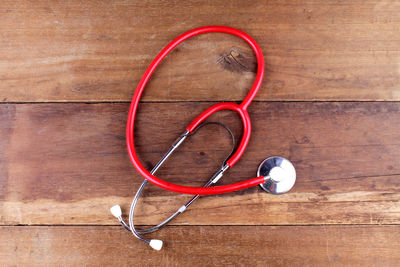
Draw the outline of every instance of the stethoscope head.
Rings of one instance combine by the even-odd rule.
[[[284,158],[275,156],[266,159],[261,163],[258,169],[257,176],[262,176],[266,177],[265,183],[259,184],[263,189],[269,193],[276,194],[282,194],[287,192],[294,186],[296,179],[296,172],[294,167],[290,161]]]

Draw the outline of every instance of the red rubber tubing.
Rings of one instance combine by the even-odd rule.
[[[168,44],[155,58],[147,69],[140,81],[133,96],[128,115],[126,134],[127,148],[132,163],[141,175],[150,182],[164,189],[180,193],[196,195],[207,195],[227,193],[255,186],[264,182],[264,177],[262,176],[229,185],[210,187],[192,187],[179,185],[167,182],[153,175],[143,167],[136,153],[134,145],[134,126],[135,118],[139,102],[144,89],[149,79],[156,68],[162,60],[172,49],[185,40],[195,35],[213,32],[219,32],[231,34],[239,37],[245,40],[251,47],[255,53],[258,65],[255,81],[247,96],[240,105],[233,103],[220,103],[211,107],[198,116],[186,129],[191,132],[203,121],[212,114],[223,109],[228,109],[238,112],[241,117],[243,124],[243,136],[237,150],[227,162],[230,168],[240,159],[250,139],[251,127],[250,119],[246,109],[254,98],[261,85],[264,74],[264,59],[260,48],[253,38],[238,29],[224,26],[208,26],[194,29],[187,32],[181,35]]]
[[[251,124],[249,116],[246,110],[239,105],[235,103],[224,102],[226,103],[222,103],[216,104],[211,107],[198,116],[186,129],[191,132],[207,118],[214,113],[218,111],[226,109],[236,111],[240,116],[242,120],[243,126],[243,133],[241,141],[238,147],[233,155],[228,159],[226,163],[231,167],[238,161],[243,154],[248,143],[250,138],[251,130]]]

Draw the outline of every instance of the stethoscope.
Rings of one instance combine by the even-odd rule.
[[[280,194],[288,192],[294,185],[296,178],[296,173],[293,165],[287,159],[280,157],[270,157],[263,161],[258,168],[257,177],[233,184],[220,186],[213,186],[223,175],[226,170],[233,167],[243,154],[250,138],[251,130],[251,124],[247,109],[260,87],[264,76],[264,59],[260,48],[253,38],[241,31],[234,28],[222,26],[208,26],[191,30],[179,36],[166,46],[156,57],[147,69],[140,81],[133,97],[130,108],[127,122],[126,137],[129,156],[134,166],[145,179],[139,188],[131,204],[129,216],[129,227],[123,219],[120,206],[116,205],[111,208],[111,212],[120,222],[125,229],[132,232],[134,236],[150,245],[153,249],[160,250],[163,244],[161,240],[154,239],[148,240],[140,236],[158,230],[182,213],[195,201],[202,195],[207,195],[227,193],[259,185],[266,191],[273,194]],[[162,158],[150,172],[145,169],[139,160],[134,147],[134,122],[140,98],[150,77],[163,58],[174,48],[179,44],[192,36],[210,32],[221,32],[235,35],[245,40],[255,52],[258,65],[255,81],[250,91],[244,100],[239,104],[227,102],[215,104],[206,110],[191,122],[184,132],[179,136]],[[235,144],[232,132],[225,126],[219,123],[211,122],[204,122],[209,116],[220,110],[234,110],[240,115],[243,125],[243,134],[239,144],[223,163],[221,167],[203,187],[194,187],[178,185],[164,181],[154,175],[171,154],[182,144],[185,139],[206,124],[212,123],[221,125],[229,132]],[[185,204],[163,222],[151,228],[143,230],[136,230],[133,220],[136,204],[148,181],[167,190],[187,194],[195,195]]]

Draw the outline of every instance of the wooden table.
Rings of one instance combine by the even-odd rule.
[[[265,1],[186,1],[182,2],[134,1],[5,1],[0,6],[0,266],[360,266],[400,266],[400,3],[392,1]],[[154,251],[121,228],[109,211],[111,205],[120,204],[126,215],[132,198],[142,180],[128,159],[125,142],[125,127],[129,101],[142,74],[156,54],[174,37],[192,28],[212,24],[236,27],[254,36],[265,54],[266,74],[262,88],[249,109],[253,125],[252,138],[244,156],[220,183],[226,184],[255,176],[258,164],[269,155],[281,155],[290,159],[297,169],[297,183],[290,193],[277,196],[267,194],[258,187],[224,195],[203,197],[168,227],[149,236],[165,240],[165,246],[161,252]],[[223,34],[209,34],[194,38],[179,46],[160,67],[152,78],[139,109],[137,139],[138,154],[146,167],[151,168],[176,137],[197,114],[218,101],[241,101],[252,84],[256,63],[250,48],[239,39]],[[219,166],[230,149],[230,141],[222,128],[208,126],[189,139],[158,173],[167,180],[187,185],[202,185]],[[157,224],[190,197],[168,192],[150,185],[140,203],[136,221],[141,225]],[[228,124],[239,138],[241,127],[237,116],[230,112],[220,112],[211,119]]]

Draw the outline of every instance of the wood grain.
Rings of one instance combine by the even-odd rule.
[[[267,266],[326,266],[397,266],[400,260],[399,248],[400,244],[400,226],[318,226],[254,227],[237,226],[225,227],[208,227],[202,226],[170,227],[153,235],[165,240],[165,249],[156,253],[124,231],[115,227],[59,227],[0,227],[0,265],[5,266],[157,266]]]
[[[233,169],[222,179],[222,183],[230,183],[254,176],[259,163],[265,158],[274,155],[281,155],[292,160],[297,170],[297,182],[293,190],[288,194],[277,196],[268,195],[258,188],[254,188],[221,196],[203,197],[188,212],[172,223],[174,224],[223,225],[383,224],[398,224],[400,219],[400,161],[400,123],[400,103],[371,103],[367,102],[331,103],[266,103],[258,102],[252,104],[249,111],[253,124],[253,135],[245,155]],[[1,168],[0,183],[0,224],[117,224],[107,208],[119,202],[126,213],[132,196],[142,180],[130,163],[127,155],[125,143],[125,126],[128,104],[6,104],[0,105],[1,128],[0,153]],[[139,110],[136,135],[138,154],[149,169],[158,160],[176,137],[195,116],[214,103],[204,102],[187,103],[142,103]],[[191,185],[201,185],[219,166],[230,149],[230,141],[223,129],[210,126],[201,130],[187,141],[159,172],[159,176],[177,183]],[[150,185],[138,211],[137,223],[142,224],[155,224],[187,200],[188,196],[170,193]],[[237,116],[229,112],[220,112],[211,119],[224,122],[240,137],[241,128]]]
[[[400,2],[391,0],[263,1],[155,1],[101,1],[0,0],[0,266],[364,266],[400,266],[400,101],[400,69]],[[267,195],[259,187],[219,196],[202,197],[186,212],[164,229],[149,236],[166,241],[163,251],[155,252],[123,230],[109,212],[109,206],[119,203],[126,215],[132,197],[142,180],[129,161],[125,141],[125,127],[129,101],[141,76],[156,54],[171,40],[187,30],[204,25],[224,25],[238,28],[250,34],[260,45],[265,56],[266,74],[263,85],[249,111],[253,124],[252,138],[243,158],[219,183],[226,184],[254,176],[259,163],[268,156],[281,155],[291,160],[297,169],[297,183],[290,193],[277,196]],[[139,156],[147,168],[151,168],[195,116],[217,101],[242,101],[253,83],[256,64],[252,51],[242,40],[223,34],[209,34],[195,37],[176,48],[158,68],[145,91],[139,110],[135,140]],[[219,166],[231,148],[228,134],[220,127],[211,124],[189,138],[157,173],[166,180],[187,185],[201,185]],[[149,185],[140,201],[136,221],[140,225],[157,224],[189,198]],[[240,139],[241,127],[238,116],[230,112],[220,112],[211,119],[226,123]]]
[[[148,1],[141,3],[134,1],[82,1],[56,2],[43,0],[33,2],[21,1],[3,1],[0,9],[0,102],[129,101],[142,74],[159,50],[177,35],[195,27],[213,24],[226,25],[242,29],[254,37],[264,51],[267,70],[265,80],[257,100],[400,100],[400,32],[400,3],[389,1],[350,1],[338,3],[334,0],[321,2],[282,1],[221,1],[217,2],[201,1],[170,2]],[[253,79],[254,59],[250,50],[241,40],[221,34],[210,34],[189,40],[172,53],[157,71],[146,91],[143,100],[154,101],[241,100],[250,87]],[[232,54],[238,56],[232,61]]]

